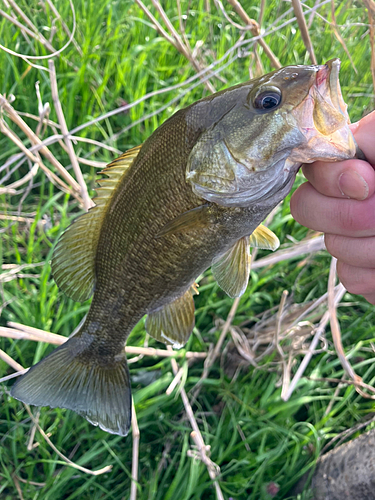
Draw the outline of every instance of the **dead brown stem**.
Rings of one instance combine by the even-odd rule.
[[[184,43],[172,24],[158,0],[151,0],[162,19],[165,25],[172,35],[169,35],[157,20],[151,12],[144,4],[141,0],[135,0],[138,5],[149,18],[155,27],[155,29],[191,63],[195,70],[199,73],[202,71],[202,67],[193,55],[190,45]],[[214,86],[206,79],[203,83],[211,93],[215,92]]]
[[[55,109],[64,139],[75,175],[80,187],[80,193],[83,200],[84,207],[87,212],[94,204],[88,194],[87,187],[82,174],[74,149],[72,142],[69,137],[69,133],[58,94],[56,74],[54,63],[52,59],[48,60],[49,67],[52,97]]]
[[[336,351],[342,366],[345,370],[350,378],[355,381],[359,378],[355,373],[345,355],[341,340],[340,326],[337,318],[336,309],[337,304],[335,304],[334,295],[334,290],[336,278],[336,259],[332,257],[331,261],[329,277],[328,282],[328,304],[330,317],[330,321],[332,336]]]
[[[223,326],[221,334],[215,347],[208,355],[206,360],[204,364],[203,372],[201,377],[197,384],[193,393],[193,403],[197,398],[202,386],[202,382],[208,377],[210,369],[218,356],[220,352],[226,336],[230,328],[231,324],[233,320],[238,307],[240,301],[240,297],[236,297],[234,301],[231,308],[226,321]]]
[[[10,356],[2,350],[0,348],[0,359],[2,360],[10,366],[15,370],[18,371],[23,370],[25,369]]]
[[[24,25],[16,19],[12,17],[2,10],[0,8],[0,15],[2,16],[16,26],[22,31],[26,33],[31,37],[37,40],[43,45],[46,47],[49,52],[55,52],[55,50],[47,40],[43,38],[39,32],[35,33],[29,29]]]
[[[39,167],[38,163],[35,163],[34,165],[28,173],[23,177],[17,181],[14,182],[8,185],[4,188],[0,188],[0,194],[4,191],[14,190],[24,184],[28,182],[35,176],[37,172]],[[2,130],[1,124],[1,120],[0,123],[0,129]]]
[[[35,424],[33,423],[30,433],[30,434],[27,446],[27,450],[30,451],[34,448],[34,441],[35,435],[37,428]],[[38,408],[35,419],[39,424],[40,411]]]
[[[304,254],[309,254],[320,251],[326,249],[324,242],[324,236],[318,236],[294,244],[288,248],[283,248],[266,257],[252,262],[251,267],[253,269],[274,265],[278,262],[294,258]]]
[[[61,180],[58,176],[47,167],[45,166],[40,157],[35,155],[28,150],[20,139],[12,130],[8,128],[5,122],[0,118],[0,132],[6,136],[15,144],[16,144],[19,148],[34,164],[38,164],[52,182],[58,185],[63,191],[71,194],[76,197],[78,196],[77,193],[73,192],[68,185]],[[78,199],[82,201],[80,197]]]
[[[6,113],[13,122],[24,132],[31,142],[32,144],[41,146],[40,153],[43,154],[58,171],[61,175],[72,188],[72,189],[78,193],[80,192],[80,186],[75,180],[66,170],[63,166],[54,156],[47,147],[42,145],[42,142],[30,128],[26,123],[18,114],[5,98],[0,93],[0,107],[3,108]]]
[[[310,56],[310,58],[313,64],[317,64],[317,62],[314,51],[312,43],[310,37],[309,32],[307,27],[300,0],[291,0],[294,11],[300,30],[301,35],[306,48]]]
[[[32,413],[28,405],[24,404],[24,406],[31,419],[38,430],[45,440],[57,455],[65,462],[70,466],[87,474],[97,476],[109,472],[113,466],[111,465],[106,466],[101,469],[97,470],[91,470],[81,466],[72,461],[67,457],[60,452],[52,442],[41,427]]]
[[[326,311],[321,320],[317,328],[313,339],[310,344],[308,351],[305,355],[295,374],[283,399],[286,402],[291,396],[298,382],[301,378],[311,359],[318,343],[329,321],[330,317],[329,311]],[[334,296],[334,303],[338,304],[346,291],[342,285],[335,289],[337,290]]]
[[[275,334],[274,342],[277,350],[280,356],[283,368],[282,389],[281,398],[283,399],[288,389],[290,381],[290,373],[288,370],[289,363],[286,363],[285,359],[285,355],[281,346],[279,342],[279,338],[281,331],[281,327],[283,312],[286,300],[288,295],[288,291],[284,289],[282,296],[279,307],[276,319],[276,323]]]
[[[4,337],[11,338],[45,342],[56,345],[60,345],[68,340],[68,338],[57,334],[52,333],[32,327],[13,322],[8,322],[9,327],[0,327],[0,337]],[[183,356],[187,359],[204,359],[207,357],[207,353],[203,352],[190,352],[169,351],[162,349],[157,349],[149,347],[140,347],[126,346],[125,350],[127,354],[138,354],[161,357],[179,357]]]
[[[132,397],[132,419],[131,424],[133,441],[132,458],[132,479],[130,496],[130,500],[136,500],[137,494],[138,473],[139,461],[139,449],[140,433],[138,425],[134,402]]]
[[[237,13],[249,28],[251,32],[254,36],[260,36],[260,28],[258,23],[254,20],[249,17],[238,0],[227,0],[233,7]],[[268,45],[263,38],[259,38],[258,43],[263,49],[266,55],[269,59],[273,67],[277,69],[281,68],[281,64],[276,56]]]
[[[198,453],[190,452],[188,450],[188,455],[201,460],[206,465],[209,475],[215,486],[216,494],[218,500],[224,500],[224,497],[217,479],[218,474],[219,475],[220,471],[219,467],[213,462],[212,462],[207,454],[211,448],[205,445],[203,438],[197,423],[190,403],[183,385],[180,388],[180,393],[185,409],[189,421],[193,430],[191,436],[198,449]],[[179,369],[179,367],[175,359],[171,358],[172,369],[175,376],[177,376]],[[172,351],[172,347],[167,346],[168,351]]]

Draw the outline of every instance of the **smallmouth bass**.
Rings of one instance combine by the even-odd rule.
[[[95,200],[96,206],[76,220],[59,239],[53,255],[52,270],[56,283],[72,300],[85,301],[93,294],[90,310],[79,327],[66,342],[32,368],[12,388],[10,395],[28,404],[71,409],[112,434],[127,435],[131,421],[131,388],[124,346],[132,329],[146,313],[146,331],[158,341],[178,347],[185,344],[194,326],[194,280],[209,267],[219,284],[231,297],[239,296],[246,290],[250,269],[250,246],[277,249],[277,237],[260,223],[290,191],[300,165],[318,160],[337,161],[360,155],[348,126],[349,120],[338,82],[340,61],[336,58],[325,65],[289,66],[207,97],[176,113],[159,127],[142,145],[128,151],[104,169]]]

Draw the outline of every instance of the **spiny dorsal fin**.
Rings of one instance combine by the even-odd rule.
[[[231,248],[223,255],[218,258],[213,260],[211,268],[214,277],[221,288],[232,298],[241,296],[246,289],[249,278],[251,257],[250,254],[249,237],[243,237]]]
[[[181,348],[187,341],[194,327],[195,322],[194,313],[194,302],[191,288],[185,294],[157,311],[150,313],[147,317],[145,327],[147,332],[155,339],[168,345],[171,345],[175,348]]]
[[[108,176],[98,181],[100,187],[96,190],[97,194],[94,200],[95,206],[86,213],[76,219],[61,236],[55,248],[52,260],[52,273],[57,284],[67,296],[76,301],[82,302],[86,300],[92,295],[95,284],[95,270],[94,265],[97,246],[101,228],[108,204],[123,175],[127,172],[139,153],[141,146],[137,146],[128,151],[112,162],[100,173]]]
[[[276,235],[269,229],[265,226],[261,224],[254,231],[249,237],[250,247],[262,249],[272,250],[274,251],[280,246],[280,242]]]

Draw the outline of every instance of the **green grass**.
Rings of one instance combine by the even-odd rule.
[[[280,399],[281,368],[275,352],[263,358],[258,368],[246,367],[232,380],[237,367],[216,361],[193,409],[205,441],[211,448],[211,459],[221,467],[220,484],[226,499],[270,499],[266,485],[275,481],[281,488],[275,499],[288,498],[288,491],[314,463],[324,445],[342,431],[373,417],[374,403],[359,396],[351,386],[342,388],[334,397],[336,385],[303,378],[288,403]],[[144,13],[131,1],[101,1],[74,0],[77,20],[76,39],[83,52],[82,57],[72,44],[55,61],[60,98],[69,130],[127,102],[131,103],[150,92],[183,83],[195,75],[193,68],[165,39],[152,29]],[[19,482],[24,500],[129,499],[132,449],[131,436],[123,438],[106,434],[67,410],[42,408],[39,421],[58,449],[83,466],[94,469],[113,463],[113,471],[94,478],[65,465],[37,432],[38,447],[29,452],[26,447],[32,422],[21,404],[7,395],[10,384],[1,386],[0,407],[0,497],[5,500],[19,498],[15,482],[19,478],[44,485]],[[0,284],[1,326],[13,321],[69,336],[90,306],[72,302],[59,291],[52,278],[49,262],[56,239],[80,211],[75,201],[52,185],[41,171],[24,197],[23,187],[16,196],[0,195],[0,214],[12,216],[18,211],[27,221],[0,220],[0,264],[42,264],[22,270],[23,276]],[[140,431],[139,500],[215,499],[214,490],[204,464],[187,456],[193,444],[189,436],[191,431],[178,391],[169,396],[164,393],[173,377],[169,360],[146,357],[130,366]],[[342,58],[341,85],[353,122],[373,107],[369,42],[366,32],[367,14],[358,2],[336,3],[337,24],[358,69],[357,75],[328,24],[315,15],[310,32],[319,63],[336,56]],[[322,251],[301,266],[296,259],[252,272],[252,280],[238,307],[234,325],[252,324],[254,318],[279,304],[283,289],[291,292],[291,302],[303,303],[326,293],[330,258]],[[188,85],[155,96],[130,109],[82,130],[77,134],[123,150],[143,142],[171,113],[208,94],[202,83],[186,93]],[[204,66],[217,61],[235,45],[240,33],[210,1],[210,13],[205,8],[207,1],[182,1],[182,12],[187,12],[186,31],[192,49],[202,40],[201,59]],[[344,346],[356,371],[369,385],[375,382],[375,372],[373,351],[375,310],[364,299],[346,294],[348,306],[339,308]],[[13,105],[18,110],[38,115],[35,82],[39,80],[42,99],[53,107],[48,73],[29,67],[25,61],[0,51],[0,93],[17,97]],[[218,288],[209,271],[200,280],[200,295],[196,297],[196,328],[185,349],[206,351],[221,335],[218,320],[226,318],[233,302]],[[283,65],[310,63],[295,21],[265,38]],[[0,338],[0,347],[25,367],[34,364],[53,349],[48,345]],[[310,378],[342,377],[343,372],[327,332],[327,349],[313,357],[306,373]],[[0,17],[0,44],[24,54],[48,54],[38,42],[26,43],[19,30]],[[300,241],[308,232],[290,217],[288,197],[270,225],[285,245],[289,235]],[[251,56],[244,53],[219,73],[226,80],[211,79],[217,90],[248,79]],[[42,9],[37,1],[18,3],[48,39],[51,11]],[[80,141],[75,147],[77,155],[104,162],[112,160],[115,154]],[[290,7],[290,3],[267,1],[263,25],[266,31]],[[190,391],[200,378],[204,364],[197,362],[186,373],[185,388]],[[19,151],[8,139],[0,136],[0,159],[2,164]],[[129,337],[129,345],[144,345],[145,331],[141,322]],[[174,0],[164,0],[163,5],[175,28],[180,29]],[[25,162],[0,184],[20,180],[30,169]],[[58,9],[70,28],[73,22],[68,1],[57,2]],[[59,22],[52,44],[59,49],[68,40]],[[56,142],[50,148],[63,165],[70,166],[68,156]],[[91,194],[95,187],[95,168],[82,166]],[[258,18],[259,2],[242,1],[250,17]],[[319,14],[331,21],[330,3],[319,8]],[[13,372],[4,362],[0,361],[0,378]],[[260,51],[265,71],[272,69],[267,57]],[[130,126],[152,112],[155,116]],[[334,396],[331,411],[325,416],[326,408]],[[126,127],[130,128],[116,139],[112,137]],[[293,374],[303,355],[297,354]],[[240,21],[225,4],[233,21]],[[35,131],[35,121],[25,119]],[[0,169],[0,180],[8,172]],[[150,346],[162,347],[151,339]],[[24,135],[13,126],[27,145]],[[278,23],[291,19],[290,13]],[[49,117],[56,122],[54,109]]]

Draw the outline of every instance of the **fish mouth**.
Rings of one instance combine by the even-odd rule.
[[[332,105],[342,116],[347,124],[350,124],[350,120],[347,111],[347,104],[344,102],[339,81],[339,74],[341,63],[340,59],[336,58],[328,61],[325,65],[321,66],[316,75],[316,88],[323,87],[326,93],[328,89]],[[353,140],[355,147],[355,158],[366,160],[366,158],[364,154],[357,144],[352,136],[349,136],[349,141]],[[317,107],[316,115],[328,117],[330,113],[325,109],[320,109],[319,99],[317,99],[314,108],[315,112]],[[333,114],[329,119],[323,120],[322,132],[329,130],[332,123]],[[345,123],[336,115],[336,130]],[[315,121],[315,115],[314,120],[315,125],[319,124],[319,119]]]
[[[290,160],[305,163],[310,163],[318,160],[331,162],[344,160],[356,157],[363,158],[349,127],[350,121],[347,111],[347,106],[343,99],[339,81],[340,59],[332,59],[323,65],[315,66],[315,72],[312,78],[310,89],[307,96],[292,113],[299,125],[301,131],[305,137],[306,142],[302,148],[298,148],[293,151]]]
[[[332,134],[343,127],[350,121],[346,111],[347,107],[343,100],[339,80],[339,72],[341,63],[339,59],[332,59],[322,66],[320,65],[315,78],[315,84],[312,89],[312,94],[314,101],[313,118],[315,127],[324,137]]]

